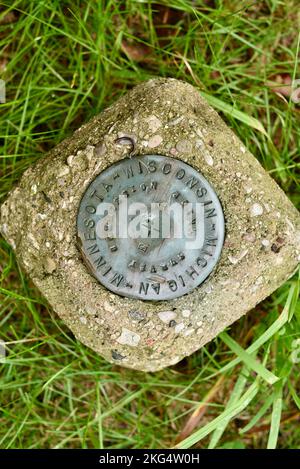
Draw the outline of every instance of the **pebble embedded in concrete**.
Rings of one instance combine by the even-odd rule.
[[[123,345],[127,345],[132,347],[136,347],[138,344],[140,340],[140,336],[136,333],[132,331],[125,328],[122,328],[122,332],[120,336],[117,340],[118,343]]]

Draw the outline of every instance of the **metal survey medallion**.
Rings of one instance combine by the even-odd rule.
[[[186,294],[201,284],[208,276],[218,261],[224,241],[224,220],[222,208],[217,196],[212,187],[204,177],[191,166],[178,159],[157,155],[146,155],[124,159],[108,167],[93,180],[83,195],[78,212],[77,226],[80,249],[87,267],[94,276],[108,289],[122,296],[155,301],[172,299]]]

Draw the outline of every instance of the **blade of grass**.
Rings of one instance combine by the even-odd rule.
[[[210,422],[174,447],[177,449],[187,449],[194,445],[217,428],[220,423],[224,421],[224,419],[232,419],[246,408],[255,397],[259,389],[259,384],[258,380],[254,382],[240,399],[229,407],[211,422]]]
[[[245,366],[244,366],[239,376],[226,406],[226,409],[235,404],[240,398],[243,392],[246,385],[249,374],[249,369]],[[226,428],[230,421],[228,418],[223,420],[220,424],[215,430],[211,438],[208,448],[212,449],[216,447]]]
[[[274,399],[274,395],[273,394],[270,396],[268,396],[265,402],[254,417],[253,417],[247,425],[240,430],[239,431],[240,434],[244,434],[247,433],[250,429],[254,427],[259,420],[263,417],[269,408],[273,403]]]
[[[235,108],[234,106],[224,102],[218,98],[207,93],[203,91],[199,91],[202,96],[206,99],[211,106],[218,110],[223,112],[223,113],[227,114],[241,122],[242,122],[250,127],[259,131],[269,139],[269,136],[266,131],[261,122],[260,122],[255,118],[249,115],[242,111]]]
[[[276,449],[277,443],[279,433],[281,417],[282,409],[282,393],[283,389],[282,387],[282,383],[279,383],[275,390],[274,394],[273,407],[271,421],[271,425],[267,445],[267,449]]]
[[[222,332],[219,336],[223,341],[240,359],[247,366],[254,371],[265,380],[269,384],[273,384],[275,383],[280,379],[268,370],[260,363],[256,360],[225,332]]]
[[[256,352],[260,347],[274,336],[291,318],[290,307],[292,303],[295,299],[295,294],[298,290],[296,282],[293,282],[290,287],[288,297],[285,304],[284,308],[281,314],[275,322],[250,346],[245,350],[249,354]],[[240,357],[238,357],[220,369],[218,373],[224,373],[228,371],[237,365],[242,361]]]

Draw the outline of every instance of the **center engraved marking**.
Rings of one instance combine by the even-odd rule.
[[[222,208],[217,196],[212,187],[202,175],[189,165],[177,159],[158,155],[145,155],[119,161],[106,169],[94,179],[83,195],[78,212],[77,227],[80,248],[85,262],[92,274],[108,289],[120,295],[145,300],[166,300],[182,296],[198,286],[206,279],[218,261],[224,241],[224,220]]]

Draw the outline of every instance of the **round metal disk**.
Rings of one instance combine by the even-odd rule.
[[[224,241],[224,220],[222,208],[217,196],[212,187],[200,173],[184,162],[176,159],[158,155],[145,155],[122,160],[106,169],[95,178],[86,190],[80,204],[77,221],[78,234],[82,255],[87,266],[91,272],[107,289],[126,297],[157,301],[172,299],[186,294],[201,284],[208,276],[218,261]]]

